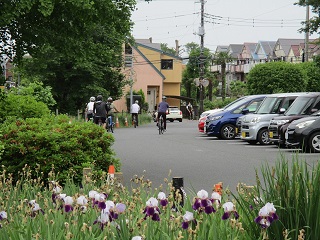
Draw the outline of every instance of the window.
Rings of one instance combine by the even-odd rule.
[[[161,69],[165,70],[163,69],[172,70],[173,68],[173,60],[171,59],[162,59],[161,62]]]

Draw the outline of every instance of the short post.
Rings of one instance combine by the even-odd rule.
[[[183,177],[173,177],[172,179],[174,190],[174,198],[176,202],[178,202],[182,207],[184,204],[184,200],[183,183]]]

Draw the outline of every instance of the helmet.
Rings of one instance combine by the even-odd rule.
[[[95,101],[95,97],[90,97],[90,101],[93,102]]]
[[[138,104],[138,100],[135,100],[135,103]]]
[[[162,96],[162,99],[166,99],[166,96]]]
[[[102,95],[98,95],[97,97],[97,101],[102,101],[103,98]]]
[[[110,96],[107,100],[108,102],[112,102],[113,100]]]

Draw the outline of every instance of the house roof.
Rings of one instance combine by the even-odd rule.
[[[223,52],[227,52],[228,51],[228,47],[230,46],[224,45],[218,45],[216,49],[216,53]]]
[[[276,41],[259,41],[256,46],[256,48],[253,56],[255,60],[264,59],[268,58],[269,57],[273,57],[274,53],[273,52],[274,46],[275,48]],[[263,58],[259,57],[258,53],[260,49],[264,54]]]
[[[304,43],[305,41],[305,39],[291,39],[279,38],[277,42],[278,45],[280,45],[282,50],[284,51],[286,57],[287,56],[288,56],[290,49],[292,45],[300,45],[300,43]],[[311,39],[310,41],[312,41]]]
[[[239,54],[241,53],[244,45],[242,44],[230,44],[228,48],[228,50],[230,53],[231,57],[237,59]]]
[[[166,77],[160,72],[162,71],[157,70],[159,69],[155,67],[154,64],[152,64],[150,60],[136,47],[134,46],[132,46],[144,59],[157,73],[158,74],[164,79],[166,79]]]
[[[295,57],[300,56],[300,45],[291,45],[291,48],[293,53]]]

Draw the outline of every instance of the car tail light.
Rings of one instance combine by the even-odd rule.
[[[180,115],[182,115],[182,111],[180,111]]]

